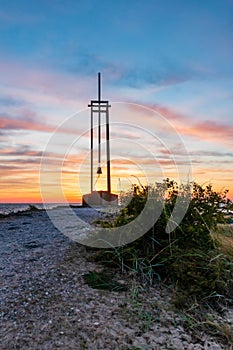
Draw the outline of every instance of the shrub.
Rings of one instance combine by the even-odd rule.
[[[126,193],[126,201],[131,194],[132,199],[120,213],[112,226],[119,226],[124,225],[138,216],[143,209],[148,198],[148,193],[153,194],[154,201],[163,202],[163,208],[160,217],[148,232],[136,241],[123,247],[102,251],[100,256],[112,264],[118,264],[121,270],[130,270],[145,283],[153,283],[159,279],[172,282],[176,288],[176,292],[185,296],[184,300],[191,298],[201,299],[210,295],[224,294],[227,289],[227,285],[232,278],[230,261],[223,254],[219,254],[216,242],[212,238],[210,230],[215,228],[218,222],[224,222],[224,214],[221,207],[227,208],[231,203],[226,197],[227,191],[219,193],[215,192],[211,185],[204,187],[196,183],[185,185],[179,187],[175,181],[166,178],[162,183],[157,183],[154,187],[133,185],[130,193]],[[177,199],[181,203],[190,195],[190,203],[182,222],[169,235],[166,231],[166,227]]]

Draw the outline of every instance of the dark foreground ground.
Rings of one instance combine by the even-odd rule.
[[[26,350],[45,350],[60,349],[69,350],[88,349],[92,350],[115,349],[129,350],[144,349],[211,350],[230,349],[230,345],[224,345],[204,333],[194,335],[184,327],[184,315],[179,314],[175,311],[171,301],[172,293],[169,289],[160,287],[149,290],[141,290],[139,286],[123,276],[116,276],[119,282],[128,287],[128,291],[114,292],[93,289],[84,283],[83,275],[90,271],[100,271],[103,267],[91,261],[92,251],[66,237],[55,228],[44,211],[37,211],[0,219],[1,259],[0,281],[1,285],[1,320],[0,349],[7,350],[19,349]],[[224,316],[210,315],[215,322],[232,325],[232,310]],[[84,216],[86,220],[93,221],[94,215],[90,209],[78,213]]]

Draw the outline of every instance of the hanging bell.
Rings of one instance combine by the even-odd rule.
[[[102,170],[100,166],[98,166],[97,169],[97,174],[100,174],[98,175],[102,174]]]

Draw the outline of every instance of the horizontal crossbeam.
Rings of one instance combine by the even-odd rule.
[[[98,101],[100,100],[91,100],[91,104],[88,105],[89,107],[93,105],[103,105],[104,104],[109,106],[110,108],[109,101],[103,100]]]

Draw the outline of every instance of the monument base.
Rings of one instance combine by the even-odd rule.
[[[82,200],[82,205],[85,206],[106,206],[110,205],[117,206],[118,204],[118,195],[111,193],[107,191],[101,191],[103,190],[99,191],[94,191],[88,194],[83,195]]]

